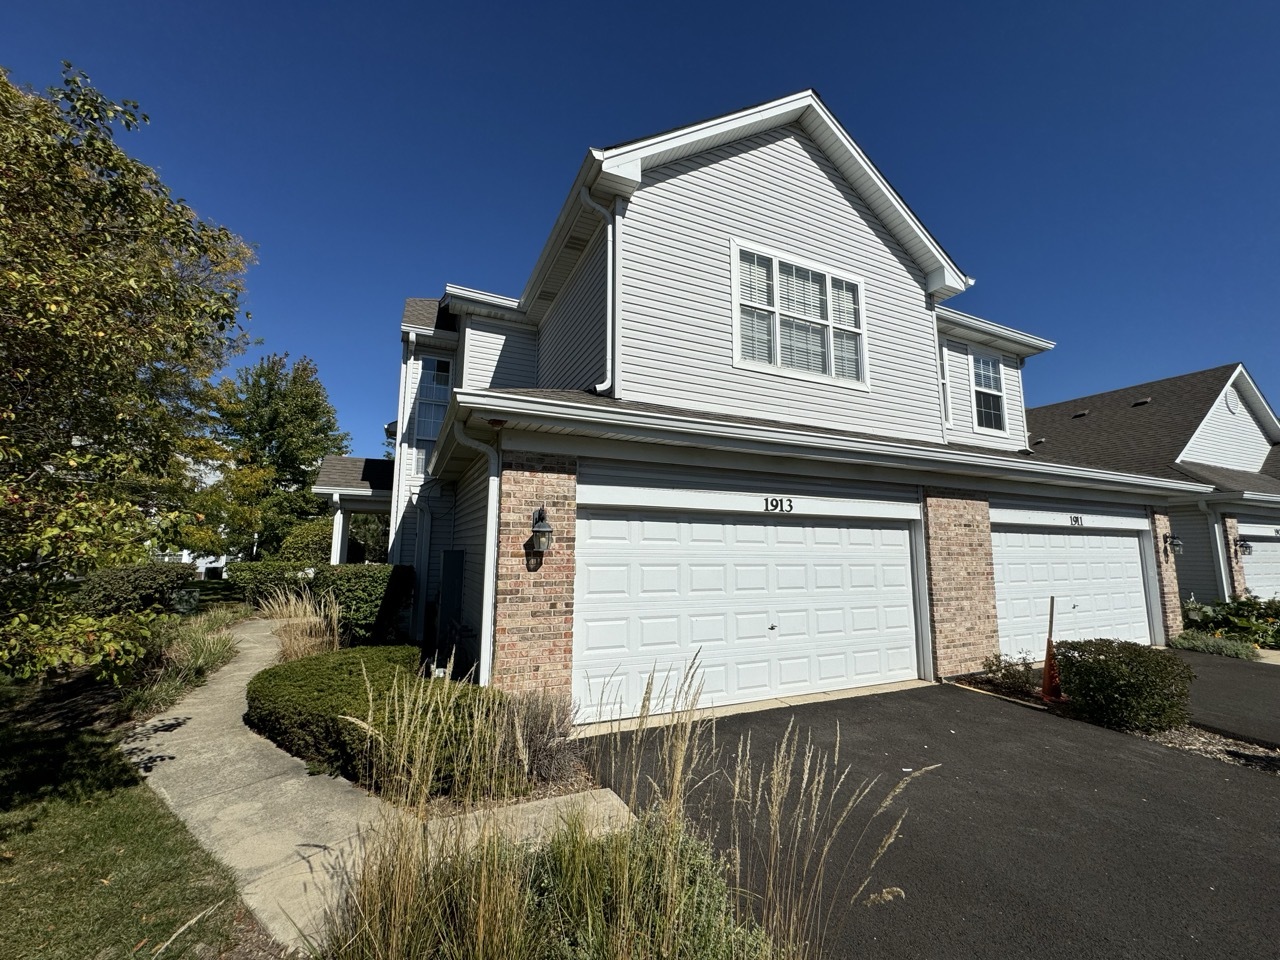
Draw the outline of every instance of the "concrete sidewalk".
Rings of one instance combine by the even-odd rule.
[[[284,945],[300,947],[320,932],[325,910],[334,903],[344,871],[359,855],[359,837],[380,819],[381,802],[343,779],[309,775],[305,764],[243,726],[248,679],[274,662],[278,648],[271,621],[251,620],[235,627],[240,651],[234,660],[211,677],[208,684],[188,694],[172,711],[140,726],[126,739],[122,747],[156,791],[185,823],[200,843],[233,869],[243,898],[271,936]]]

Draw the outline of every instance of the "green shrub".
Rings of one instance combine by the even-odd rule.
[[[282,562],[314,567],[329,564],[331,556],[333,521],[331,517],[320,517],[293,527],[285,537],[275,559]]]
[[[257,674],[248,684],[246,724],[290,753],[334,773],[365,783],[370,778],[366,760],[368,735],[356,725],[340,717],[367,718],[372,694],[374,704],[382,704],[396,680],[414,676],[419,668],[420,650],[409,646],[349,648],[276,665]],[[482,688],[468,686],[456,700],[465,705],[454,718],[456,725],[468,725]],[[432,683],[451,683],[443,679]]]
[[[352,644],[402,643],[405,638],[404,619],[411,606],[415,579],[412,567],[383,564],[351,565],[317,567],[311,588],[316,596],[331,594],[341,609],[340,625],[344,638]]]
[[[310,589],[311,579],[306,572],[307,565],[287,563],[279,561],[258,561],[229,564],[227,568],[227,578],[245,602],[257,606],[269,596],[278,591],[289,593],[301,593]]]
[[[1220,636],[1200,630],[1189,629],[1167,641],[1170,647],[1248,660],[1258,660],[1261,654],[1252,642],[1227,636]]]
[[[1041,686],[1041,675],[1029,654],[1019,658],[1008,657],[1000,652],[984,659],[982,665],[989,681],[1001,691],[1014,695],[1038,694]]]
[[[1068,699],[1068,709],[1081,719],[1119,730],[1160,731],[1183,725],[1189,720],[1190,686],[1195,673],[1174,654],[1139,644],[1112,639],[1059,642],[1055,647],[1063,692]]]
[[[140,612],[156,607],[169,610],[174,608],[175,594],[195,578],[195,568],[192,564],[154,562],[101,569],[89,574],[81,585],[77,597],[77,603],[83,610],[96,616],[111,616],[116,614]]]
[[[1192,599],[1183,603],[1184,624],[1187,628],[1205,632],[1213,635],[1242,641],[1271,649],[1280,649],[1280,598],[1265,600],[1249,595],[1213,604],[1201,604]]]

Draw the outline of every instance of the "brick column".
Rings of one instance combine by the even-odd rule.
[[[1154,542],[1162,621],[1166,639],[1171,638],[1182,632],[1183,624],[1179,587],[1176,568],[1176,557],[1173,551],[1164,541],[1173,532],[1167,511],[1150,507],[1148,511]]]
[[[980,670],[983,659],[999,651],[989,502],[985,495],[971,491],[943,489],[925,489],[924,511],[929,604],[932,627],[935,677],[944,678]]]
[[[1233,516],[1223,516],[1223,531],[1228,571],[1229,589],[1230,597],[1244,596],[1246,592],[1246,582],[1243,561],[1238,548],[1237,541],[1239,537],[1238,519]]]
[[[566,696],[571,692],[576,513],[577,459],[550,455],[504,452],[501,465],[499,532],[492,684],[509,691],[541,690]],[[544,506],[554,533],[551,548],[540,560],[526,553],[533,511]]]

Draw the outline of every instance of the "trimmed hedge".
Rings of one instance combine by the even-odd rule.
[[[300,593],[310,589],[310,577],[306,572],[308,565],[271,561],[229,563],[226,572],[227,578],[247,603],[257,605],[277,590]]]
[[[332,546],[333,521],[332,517],[320,517],[294,526],[285,537],[275,559],[282,562],[314,567],[329,564]]]
[[[383,701],[397,675],[412,677],[418,672],[420,653],[415,646],[388,646],[345,649],[276,665],[257,674],[248,684],[245,724],[293,755],[357,782],[368,782],[367,734],[340,716],[364,717],[368,716],[370,689],[377,705]],[[468,685],[459,691],[458,734],[468,735],[475,708],[483,694],[483,688]],[[431,683],[453,683],[446,679]]]
[[[1155,732],[1181,726],[1189,720],[1190,687],[1194,674],[1190,667],[1174,654],[1139,644],[1112,639],[1058,642],[1055,649],[1063,692],[1068,699],[1069,711],[1081,719],[1117,730]]]
[[[76,597],[77,606],[94,616],[111,616],[116,614],[142,612],[157,607],[167,610],[173,609],[175,593],[191,582],[197,574],[194,565],[183,563],[153,562],[100,569],[89,574],[81,584]]]
[[[411,608],[415,580],[412,567],[407,566],[382,564],[318,566],[310,588],[316,596],[332,594],[341,608],[340,627],[346,639],[353,644],[397,643],[407,638],[402,620]]]
[[[1260,658],[1260,653],[1257,647],[1249,641],[1226,636],[1221,636],[1198,630],[1186,630],[1182,633],[1168,640],[1169,647],[1247,660],[1256,660]]]

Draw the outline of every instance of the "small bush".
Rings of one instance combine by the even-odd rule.
[[[173,610],[175,594],[195,578],[195,567],[190,564],[154,562],[101,569],[89,574],[81,585],[77,597],[77,604],[85,611],[96,616],[110,616],[118,614],[141,612],[154,608]]]
[[[1019,658],[1008,657],[1000,652],[984,659],[982,665],[989,681],[1001,691],[1013,695],[1023,695],[1039,693],[1041,685],[1041,675],[1030,655],[1025,655]]]
[[[1187,629],[1206,632],[1215,636],[1242,641],[1268,649],[1280,649],[1280,598],[1263,600],[1251,595],[1212,604],[1198,603],[1193,599],[1183,603],[1184,622]]]
[[[338,650],[340,646],[340,609],[329,595],[317,599],[308,594],[297,594],[278,590],[273,592],[261,603],[260,612],[264,617],[278,622],[274,632],[280,642],[279,662],[283,663],[309,656]]]
[[[124,689],[120,709],[124,715],[135,718],[148,716],[168,708],[190,688],[203,684],[211,673],[231,660],[236,652],[236,638],[227,628],[240,618],[234,609],[215,610],[186,619],[162,618],[153,629],[147,652]]]
[[[356,648],[312,656],[271,667],[257,674],[248,684],[246,724],[290,753],[350,779],[367,783],[370,773],[362,759],[367,749],[368,735],[342,716],[368,717],[371,693],[375,703],[382,701],[398,679],[414,676],[419,668],[420,650],[409,646],[389,646],[377,648]],[[458,723],[467,722],[466,716],[458,716]],[[468,686],[469,692],[480,689]]]
[[[229,564],[227,568],[227,578],[246,603],[258,606],[275,592],[300,594],[310,589],[311,576],[306,565],[287,563],[276,561],[258,561]]]
[[[1195,674],[1191,668],[1173,654],[1143,645],[1112,639],[1061,642],[1055,646],[1064,695],[1068,698],[1070,711],[1082,719],[1118,730],[1161,731],[1184,725],[1189,719],[1190,686]]]
[[[1219,636],[1200,630],[1187,630],[1167,641],[1170,647],[1247,660],[1257,660],[1260,656],[1258,648],[1251,642],[1226,636]]]
[[[312,567],[330,564],[332,543],[333,519],[329,517],[321,517],[294,526],[285,537],[275,557],[278,561]]]
[[[383,564],[351,565],[317,567],[311,589],[316,596],[331,595],[341,610],[341,627],[343,636],[353,644],[397,643],[406,640],[403,620],[412,603],[415,578],[411,567]]]

